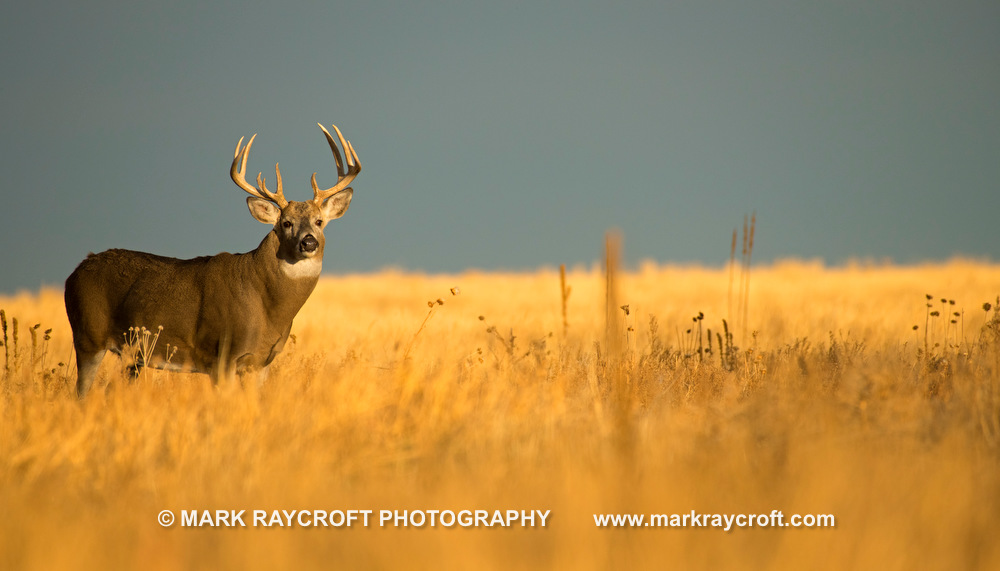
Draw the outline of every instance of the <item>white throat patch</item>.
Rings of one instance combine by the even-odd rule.
[[[322,267],[322,260],[319,258],[311,258],[309,259],[301,260],[291,263],[283,260],[280,262],[283,273],[289,278],[296,279],[317,277],[320,275]]]

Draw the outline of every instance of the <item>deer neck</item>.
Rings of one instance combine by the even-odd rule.
[[[271,231],[265,237],[256,250],[251,253],[258,276],[264,286],[270,307],[291,310],[294,315],[310,295],[318,281],[322,265],[321,256],[305,260],[291,260],[281,252],[280,241],[275,232]]]

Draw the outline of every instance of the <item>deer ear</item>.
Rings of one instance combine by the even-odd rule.
[[[327,221],[341,217],[347,211],[353,195],[353,190],[349,187],[331,196],[325,201],[321,207],[323,216]]]
[[[275,203],[256,197],[247,197],[247,202],[250,212],[255,219],[263,223],[272,225],[276,224],[280,216],[281,211]]]

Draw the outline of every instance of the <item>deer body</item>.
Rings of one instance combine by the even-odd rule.
[[[77,392],[81,398],[87,394],[106,350],[120,351],[125,343],[125,333],[134,326],[160,331],[155,354],[141,365],[162,368],[168,365],[167,343],[170,347],[169,368],[211,374],[213,381],[250,370],[263,371],[283,348],[294,318],[317,284],[325,245],[323,229],[328,221],[344,215],[354,192],[347,185],[361,169],[355,151],[337,130],[347,157],[346,169],[332,138],[324,129],[338,164],[339,183],[326,191],[318,189],[313,175],[314,200],[304,202],[286,201],[282,193],[280,173],[276,164],[277,193],[269,193],[260,174],[257,187],[249,186],[243,176],[251,140],[243,151],[239,142],[231,171],[235,183],[252,195],[247,200],[251,213],[259,221],[274,225],[255,250],[241,254],[224,253],[190,259],[177,259],[141,252],[117,249],[89,255],[66,280],[65,303],[74,338],[78,370]]]

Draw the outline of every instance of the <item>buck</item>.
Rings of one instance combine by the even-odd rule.
[[[339,179],[333,187],[321,190],[312,174],[313,199],[301,202],[285,200],[279,166],[275,164],[276,192],[269,192],[262,174],[258,174],[256,187],[245,181],[247,159],[256,134],[243,147],[243,137],[237,144],[229,175],[237,186],[251,195],[246,199],[252,217],[273,227],[255,250],[240,254],[223,253],[190,259],[179,259],[117,248],[86,256],[65,283],[65,303],[77,359],[77,394],[85,398],[107,349],[120,354],[126,342],[125,334],[133,326],[159,330],[158,347],[164,347],[138,366],[208,373],[215,382],[254,370],[266,376],[266,368],[285,345],[294,318],[313,290],[320,275],[325,244],[324,229],[328,222],[344,215],[354,194],[350,184],[362,167],[353,147],[334,124],[344,157],[330,133],[320,124],[335,158]],[[166,354],[167,343],[173,353]]]

